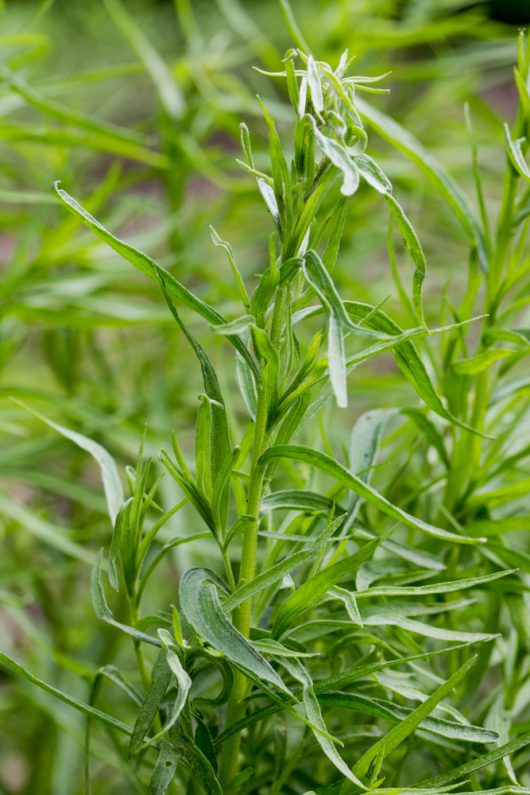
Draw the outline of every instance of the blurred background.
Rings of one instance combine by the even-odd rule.
[[[26,660],[31,671],[86,700],[88,684],[100,664],[119,656],[115,636],[93,618],[86,587],[94,552],[109,540],[110,532],[97,470],[88,456],[27,413],[12,397],[102,443],[123,467],[133,464],[143,435],[147,450],[156,454],[176,429],[191,450],[200,373],[154,285],[129,267],[59,206],[50,186],[57,179],[111,229],[150,254],[230,319],[240,312],[225,253],[210,242],[209,223],[232,245],[239,267],[252,284],[266,262],[270,227],[252,179],[238,168],[240,120],[250,126],[257,162],[266,164],[266,130],[255,94],[262,96],[283,133],[292,121],[282,84],[255,72],[253,65],[276,71],[291,41],[279,4],[273,0],[141,0],[45,0],[6,0],[0,10],[0,584],[0,647]],[[530,0],[493,0],[486,4],[448,0],[292,0],[296,18],[317,59],[336,63],[344,49],[357,56],[353,71],[373,75],[390,72],[384,83],[391,92],[367,98],[409,128],[471,194],[473,174],[464,107],[469,104],[490,211],[495,214],[504,164],[502,123],[513,119],[516,97],[513,78],[518,28],[530,22]],[[83,720],[76,713],[41,692],[0,675],[0,793],[74,795],[81,792]],[[368,149],[387,171],[423,242],[430,268],[425,295],[428,319],[439,322],[443,302],[457,301],[464,277],[468,246],[455,220],[411,162],[372,133]],[[344,296],[377,303],[389,295],[387,307],[400,319],[382,228],[387,214],[374,192],[362,187],[352,203],[336,277]],[[351,381],[352,405],[335,423],[337,438],[362,410],[408,399],[409,389],[388,356],[357,370]],[[212,352],[229,389],[234,380],[232,355],[207,326],[185,315],[194,333]],[[100,793],[131,792],[124,773],[106,766],[105,747],[100,745]],[[149,595],[153,611],[172,600],[178,559],[169,560],[157,592]],[[168,506],[177,498],[170,483],[161,486]],[[406,258],[397,264],[408,274]]]

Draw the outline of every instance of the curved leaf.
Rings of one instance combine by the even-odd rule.
[[[225,319],[214,309],[201,299],[196,296],[150,257],[133,246],[118,238],[111,233],[78,202],[63,189],[59,187],[60,182],[56,182],[54,186],[55,191],[62,202],[70,211],[84,222],[94,233],[131,264],[146,275],[155,278],[163,283],[172,299],[183,303],[212,325],[225,324]],[[246,361],[257,376],[255,361],[238,336],[230,334],[227,338]]]
[[[186,618],[197,634],[219,652],[224,655],[254,680],[270,684],[287,694],[291,693],[274,669],[242,634],[232,625],[222,608],[218,594],[218,589],[227,591],[225,584],[212,571],[202,568],[195,568],[187,571],[181,578],[179,589],[181,608]]]

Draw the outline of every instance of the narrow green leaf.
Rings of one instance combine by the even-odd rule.
[[[72,129],[49,124],[24,123],[0,121],[0,133],[2,140],[15,142],[19,141],[32,142],[42,145],[68,147],[82,147],[113,154],[121,158],[128,158],[153,168],[165,171],[171,167],[171,161],[167,156],[147,148],[127,139],[100,132]]]
[[[308,249],[303,258],[303,271],[308,282],[320,299],[324,307],[335,319],[336,324],[345,330],[361,336],[372,338],[386,338],[387,334],[382,334],[375,328],[369,329],[352,322],[332,280],[317,252]]]
[[[318,68],[312,55],[308,55],[307,64],[307,80],[313,106],[316,113],[319,117],[324,109],[324,103],[321,83]]]
[[[180,733],[176,738],[172,738],[173,743],[176,744],[177,748],[191,772],[192,779],[202,791],[206,795],[223,795],[223,791],[211,763],[190,737]]]
[[[157,646],[161,645],[159,640],[128,625],[119,622],[115,620],[106,600],[102,584],[102,578],[101,574],[103,559],[103,550],[99,550],[92,572],[91,581],[91,598],[95,613],[98,618],[128,634],[136,640]]]
[[[498,635],[487,633],[477,633],[458,630],[451,630],[439,627],[431,623],[424,623],[400,614],[398,608],[390,606],[386,608],[375,608],[368,613],[361,611],[363,623],[367,626],[396,626],[414,634],[435,639],[458,643],[484,642],[495,639]]]
[[[346,408],[348,404],[347,394],[346,369],[346,358],[343,333],[342,329],[333,313],[330,313],[328,323],[328,370],[330,382],[339,408]]]
[[[240,272],[236,264],[232,248],[229,243],[222,239],[214,228],[214,227],[210,225],[210,235],[215,246],[223,248],[227,255],[234,279],[236,283],[242,303],[247,308],[250,304],[250,299]]]
[[[361,547],[357,552],[321,570],[308,581],[304,583],[282,603],[278,611],[273,627],[273,635],[278,638],[295,620],[299,615],[316,603],[335,585],[343,579],[354,575],[361,564],[370,559],[383,539],[377,538]]]
[[[381,195],[392,195],[392,184],[380,167],[373,159],[364,153],[354,156],[354,161],[364,179]]]
[[[463,764],[445,773],[421,781],[419,784],[422,788],[435,788],[444,787],[452,782],[465,780],[473,773],[497,762],[521,749],[530,745],[530,732],[519,737],[515,738],[508,742],[489,752]]]
[[[434,386],[427,370],[413,343],[406,340],[391,349],[397,364],[413,386],[421,398],[430,409],[447,421],[472,432],[474,429],[462,422],[448,411],[442,402]],[[349,315],[358,323],[362,321],[369,328],[373,328],[386,334],[393,335],[403,334],[402,329],[387,315],[381,310],[359,302],[345,301],[344,305]]]
[[[307,670],[299,660],[282,661],[289,672],[303,685],[303,702],[307,718],[317,730],[313,729],[314,736],[324,753],[337,770],[350,782],[363,790],[367,789],[348,766],[337,751],[333,742],[327,735],[327,728],[323,718],[318,699],[314,692],[312,680]]]
[[[248,331],[251,327],[256,325],[256,320],[252,315],[246,314],[231,321],[224,324],[220,324],[212,327],[213,331],[218,334],[227,336],[234,335],[241,335]]]
[[[400,413],[410,418],[424,436],[429,444],[436,449],[441,460],[448,470],[451,466],[449,457],[442,434],[438,430],[432,421],[425,415],[424,411],[417,409],[403,409]]]
[[[338,141],[323,134],[318,128],[315,121],[313,119],[313,132],[317,143],[324,154],[342,174],[341,194],[345,196],[351,196],[358,190],[360,179],[360,171],[345,146]]]
[[[262,178],[258,178],[257,182],[259,190],[266,205],[278,230],[281,235],[281,220],[280,213],[275,193],[272,187]]]
[[[371,473],[370,469],[374,466],[383,430],[390,418],[395,414],[395,410],[378,409],[366,412],[358,418],[351,432],[349,450],[349,469],[352,474],[357,476],[365,482],[369,482]]]
[[[323,513],[328,514],[335,506],[334,501],[329,498],[314,492],[302,490],[286,490],[273,492],[264,496],[262,500],[261,507],[262,512],[265,513],[276,510],[297,510],[306,511],[312,513]]]
[[[363,714],[390,720],[394,723],[400,723],[413,713],[412,709],[399,706],[389,701],[352,693],[324,693],[319,693],[319,699],[323,706],[349,710]],[[460,723],[439,718],[425,717],[419,725],[421,728],[443,737],[469,743],[492,743],[498,739],[498,733],[465,723]]]
[[[257,401],[257,392],[256,381],[253,373],[246,360],[240,354],[236,353],[236,375],[239,388],[247,411],[251,419],[255,421]]]
[[[157,739],[164,733],[165,733],[175,726],[187,701],[192,684],[191,678],[183,667],[179,657],[177,647],[172,637],[168,631],[163,629],[159,629],[158,634],[166,654],[166,660],[177,686],[177,695],[172,710],[171,715],[162,732],[157,735]],[[178,612],[174,609],[174,616],[178,616]]]
[[[412,516],[399,507],[392,504],[376,490],[351,473],[328,455],[310,448],[294,445],[277,445],[266,450],[260,460],[264,463],[280,458],[292,459],[309,464],[330,475],[347,488],[354,492],[389,516],[413,528],[438,538],[456,543],[471,544],[484,542],[483,538],[469,538],[436,527],[418,518]]]
[[[413,302],[419,324],[425,327],[422,297],[422,286],[425,279],[427,267],[424,253],[414,228],[398,202],[391,194],[386,194],[385,198],[413,262],[415,266],[415,271],[413,281]]]
[[[211,502],[212,514],[215,523],[223,533],[226,528],[227,510],[227,493],[233,468],[238,458],[240,451],[240,447],[235,447],[227,456],[217,475],[214,483]]]
[[[376,109],[360,98],[356,96],[356,107],[371,127],[375,129],[380,135],[407,155],[431,181],[452,210],[466,233],[477,248],[480,261],[483,269],[487,271],[488,265],[487,245],[480,224],[473,211],[469,200],[452,177],[441,165],[421,144],[418,140],[391,117]]]
[[[444,698],[462,681],[476,661],[476,656],[473,656],[460,667],[446,682],[441,685],[421,704],[406,717],[401,723],[394,727],[382,738],[377,742],[359,759],[354,768],[354,772],[361,777],[366,776],[375,760],[378,759],[379,767],[383,759],[387,756],[411,734],[424,719],[428,717],[437,704]],[[343,792],[347,793],[349,788],[343,787]],[[378,770],[373,773],[374,778],[378,775]]]
[[[240,604],[253,597],[266,588],[280,581],[289,573],[301,564],[310,560],[316,556],[322,545],[318,542],[312,544],[310,548],[291,554],[286,559],[275,564],[259,574],[254,579],[239,586],[222,604],[223,610],[230,612]]]
[[[523,153],[522,145],[525,141],[525,138],[520,138],[514,141],[512,140],[509,126],[506,122],[504,125],[504,129],[509,158],[513,166],[519,175],[523,177],[527,180],[530,180],[530,169],[527,164]]]
[[[30,510],[22,505],[19,500],[15,500],[0,491],[0,514],[15,520],[25,531],[41,542],[64,555],[85,564],[92,565],[94,561],[94,553],[85,546],[75,542],[65,530],[56,523],[47,522],[40,517],[34,510]]]
[[[420,586],[375,586],[365,590],[356,592],[356,598],[371,598],[381,596],[422,596],[436,594],[453,592],[479,586],[505,577],[516,573],[518,569],[511,569],[509,570],[499,571],[492,574],[460,579],[460,580],[449,581]]]
[[[182,754],[174,749],[166,742],[161,743],[159,754],[157,760],[149,785],[151,795],[166,795],[169,786],[174,776]]]
[[[129,744],[128,751],[128,757],[131,758],[143,744],[150,727],[159,711],[162,702],[171,678],[171,672],[166,657],[166,649],[161,649],[152,670],[151,678],[151,682],[137,716]]]
[[[99,466],[103,483],[109,516],[114,524],[120,509],[124,501],[123,489],[116,464],[114,460],[105,448],[88,437],[54,422],[17,399],[15,402],[34,416],[90,454]]]
[[[100,222],[89,213],[71,196],[59,186],[57,181],[54,187],[59,198],[71,212],[82,220],[91,230],[114,250],[140,271],[164,285],[168,294],[173,300],[182,302],[200,316],[213,325],[226,323],[225,319],[215,310],[202,300],[189,291],[168,272],[147,255],[111,234]],[[256,366],[251,355],[238,336],[228,336],[230,342],[247,362],[253,371],[256,372]]]
[[[87,130],[111,139],[120,144],[129,142],[141,145],[146,143],[146,137],[133,130],[121,127],[96,119],[89,115],[73,111],[70,107],[56,102],[28,85],[20,76],[15,74],[4,64],[0,64],[0,75],[6,82],[10,89],[23,98],[26,102],[44,113],[60,120],[77,128]]]
[[[206,395],[199,395],[200,404],[197,413],[195,435],[195,479],[198,490],[205,498],[207,501],[211,501],[212,489],[212,470],[211,466],[212,446],[212,400]]]
[[[51,695],[82,713],[123,734],[128,735],[132,735],[132,729],[128,726],[110,715],[85,703],[74,697],[69,695],[40,679],[31,673],[24,667],[7,655],[0,651],[0,663],[6,671],[18,677],[25,679]]]
[[[475,375],[485,370],[490,368],[492,364],[513,354],[513,350],[509,349],[504,349],[497,348],[493,349],[488,349],[471,357],[465,358],[453,363],[453,370],[460,375]]]

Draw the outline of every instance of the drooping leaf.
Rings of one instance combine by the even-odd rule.
[[[284,660],[283,663],[289,672],[302,684],[303,694],[302,698],[307,717],[313,726],[321,731],[313,731],[314,736],[324,753],[337,770],[350,782],[363,790],[366,788],[341,757],[331,739],[326,736],[327,730],[317,697],[314,692],[312,680],[307,670],[299,660]]]
[[[54,187],[59,198],[68,209],[85,223],[92,231],[132,265],[145,274],[164,284],[172,300],[183,303],[203,318],[213,325],[226,323],[225,319],[214,309],[187,289],[168,272],[147,255],[112,234],[78,202],[56,183]],[[254,371],[256,370],[255,364],[251,355],[238,336],[228,336],[229,340]]]
[[[119,622],[115,619],[106,600],[103,588],[102,581],[103,550],[100,550],[97,556],[96,561],[93,567],[91,579],[91,598],[95,613],[98,618],[128,634],[136,640],[156,646],[161,646],[160,641],[152,636],[140,631],[133,627]]]
[[[253,646],[231,623],[224,612],[219,599],[218,590],[227,592],[227,588],[217,575],[205,568],[195,568],[187,571],[181,578],[179,589],[181,607],[186,618],[195,631],[217,651],[224,655],[254,680],[272,685],[288,695],[288,689],[274,669]]]
[[[70,429],[51,420],[18,400],[16,402],[37,418],[85,451],[89,453],[98,465],[100,470],[110,519],[114,523],[124,500],[123,489],[115,461],[103,446],[86,436]]]
[[[488,270],[488,261],[487,248],[481,226],[472,209],[472,205],[453,178],[441,165],[422,145],[414,136],[388,115],[374,108],[365,101],[357,97],[356,102],[357,109],[364,118],[380,135],[407,155],[431,181],[452,210],[467,234],[477,249],[482,266],[484,270]]]

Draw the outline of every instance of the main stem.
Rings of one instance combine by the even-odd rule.
[[[247,506],[247,511],[254,519],[245,532],[243,540],[240,571],[238,584],[241,585],[253,579],[256,573],[256,566],[259,518],[263,485],[264,468],[259,462],[266,443],[268,410],[267,396],[260,387],[258,395]],[[229,787],[238,771],[240,740],[240,734],[236,733],[225,741],[221,755],[219,777],[222,785],[229,793]],[[241,718],[243,708],[242,701],[246,694],[248,680],[244,674],[238,671],[234,675],[234,681],[226,712],[226,725],[229,726]],[[235,615],[234,622],[235,626],[245,637],[249,637],[252,612],[252,600],[248,599],[241,604]]]
[[[269,409],[268,395],[260,384],[258,394],[252,451],[250,478],[247,502],[247,514],[255,518],[244,534],[238,586],[250,581],[256,576],[258,536],[264,477],[264,467],[258,462],[267,444],[267,428]],[[228,793],[239,766],[240,733],[236,733],[225,741],[221,755],[219,777],[222,786]],[[244,708],[242,702],[247,692],[248,680],[242,672],[236,672],[226,714],[226,727],[230,726],[241,718]],[[287,287],[283,285],[277,290],[270,335],[271,343],[275,350],[280,350],[287,295]],[[249,637],[252,617],[252,599],[248,599],[241,604],[234,617],[234,625],[245,637]]]

